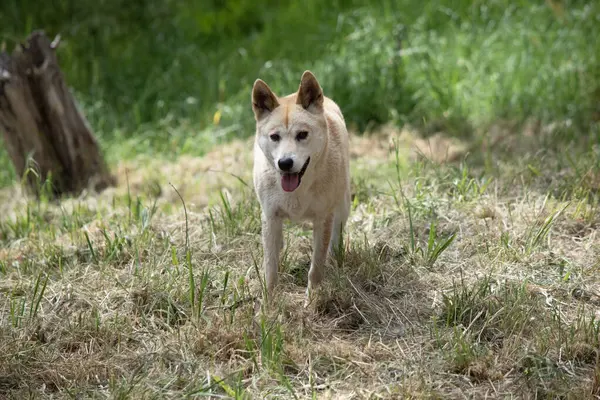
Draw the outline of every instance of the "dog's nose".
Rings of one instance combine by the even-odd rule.
[[[278,164],[279,168],[283,171],[289,171],[293,166],[294,162],[292,158],[286,157],[287,158],[282,158],[278,160]]]

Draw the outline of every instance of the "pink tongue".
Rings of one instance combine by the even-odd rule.
[[[287,174],[282,176],[281,183],[283,190],[287,192],[291,192],[295,190],[299,185],[300,181],[299,180],[299,175],[297,174]]]

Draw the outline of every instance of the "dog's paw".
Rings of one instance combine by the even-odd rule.
[[[304,301],[303,306],[306,309],[310,306],[311,302],[311,301],[308,295],[307,295]]]
[[[311,294],[313,291],[309,288],[311,287],[307,287],[305,294],[305,297],[303,306],[305,309],[308,308],[311,302]]]
[[[305,309],[315,302],[318,296],[318,287],[311,287],[310,284],[308,288],[307,286],[306,293],[304,303],[304,307]]]

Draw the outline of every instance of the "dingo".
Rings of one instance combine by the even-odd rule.
[[[295,221],[311,220],[313,225],[313,253],[308,277],[307,304],[310,298],[311,290],[319,284],[323,277],[323,271],[328,249],[333,252],[337,250],[343,229],[350,212],[349,138],[344,118],[338,106],[330,99],[324,96],[322,89],[314,75],[309,71],[305,71],[297,92],[285,97],[277,97],[265,82],[259,79],[255,81],[252,92],[252,106],[256,121],[256,133],[254,152],[253,182],[262,211],[262,238],[264,254],[264,267],[267,290],[270,294],[276,286],[280,252],[283,246],[283,218]]]

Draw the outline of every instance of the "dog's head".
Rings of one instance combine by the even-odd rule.
[[[309,71],[305,71],[302,77],[298,92],[280,99],[274,94],[266,83],[259,79],[255,81],[252,93],[252,106],[256,120],[256,132],[259,146],[271,164],[281,175],[281,184],[283,191],[292,192],[300,186],[303,177],[308,180],[311,174],[311,165],[317,162],[327,142],[327,125],[324,113],[324,99],[323,92],[315,76]]]

